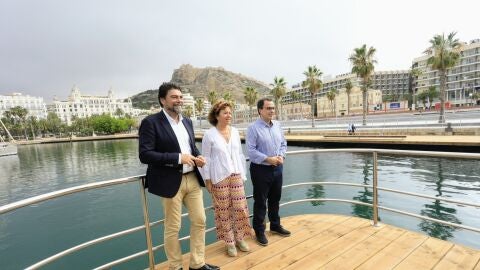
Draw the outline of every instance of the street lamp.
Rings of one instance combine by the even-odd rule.
[[[473,105],[473,93],[469,93],[469,97],[472,107]]]

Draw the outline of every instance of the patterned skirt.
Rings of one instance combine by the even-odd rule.
[[[247,236],[252,236],[252,229],[250,225],[248,207],[245,195],[244,182],[239,174],[233,174],[220,182],[212,185],[212,197],[215,213],[215,221],[217,233],[217,239],[225,241],[228,244],[233,244],[237,241],[241,241]]]

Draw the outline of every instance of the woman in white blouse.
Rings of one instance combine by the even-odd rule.
[[[208,191],[211,193],[213,201],[215,213],[215,222],[217,229],[217,239],[225,242],[228,256],[237,256],[236,245],[241,251],[248,252],[249,248],[244,238],[252,235],[252,231],[249,220],[248,206],[246,200],[244,188],[244,182],[246,179],[246,162],[243,154],[238,130],[231,126],[232,116],[232,107],[227,101],[219,100],[211,109],[208,116],[209,122],[214,126],[204,133],[202,144],[202,153],[206,160],[206,164],[200,169]]]

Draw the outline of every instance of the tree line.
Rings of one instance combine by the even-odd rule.
[[[4,112],[1,119],[13,137],[19,139],[34,139],[40,137],[68,137],[73,135],[78,136],[107,135],[126,132],[137,126],[137,121],[128,115],[119,116],[115,117],[107,114],[95,115],[84,118],[73,117],[70,127],[65,123],[53,112],[49,112],[44,120],[33,116],[28,116],[28,110],[20,106],[16,106]],[[7,137],[5,131],[1,129],[2,136]]]

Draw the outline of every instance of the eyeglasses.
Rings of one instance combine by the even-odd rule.
[[[269,110],[275,110],[275,107],[265,107],[262,109]]]

